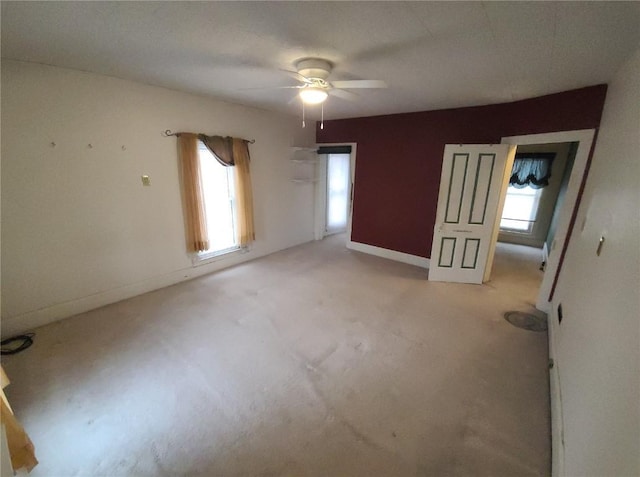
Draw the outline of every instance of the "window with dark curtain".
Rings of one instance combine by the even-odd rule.
[[[539,189],[548,186],[551,176],[553,159],[555,158],[555,153],[522,153],[516,155],[511,173],[509,184],[516,188],[521,188],[530,187],[534,189]]]

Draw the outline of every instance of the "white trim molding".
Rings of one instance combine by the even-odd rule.
[[[180,283],[239,264],[259,257],[249,253],[242,253],[238,250],[234,253],[222,255],[205,263],[196,264],[190,267],[174,271],[164,275],[152,277],[142,281],[107,290],[101,291],[95,294],[33,310],[19,315],[2,318],[2,333],[3,337],[11,336],[73,316],[140,295]]]
[[[562,208],[561,209],[555,235],[554,243],[549,251],[544,275],[536,303],[536,308],[549,314],[551,307],[549,297],[554,279],[560,263],[560,257],[569,229],[572,214],[578,200],[579,193],[595,134],[595,129],[578,130],[507,137],[502,138],[501,142],[516,145],[568,142],[579,142],[578,147]]]
[[[560,214],[554,240],[550,250],[546,250],[547,254],[545,271],[536,304],[536,308],[548,314],[549,359],[554,363],[549,375],[550,383],[552,460],[552,477],[559,477],[564,475],[564,432],[563,409],[561,386],[561,365],[558,350],[559,340],[558,331],[558,318],[556,310],[548,298],[560,263],[560,256],[565,242],[568,238],[569,227],[574,208],[578,206],[579,192],[586,170],[589,155],[592,148],[595,135],[595,129],[569,131],[509,137],[502,138],[502,143],[522,145],[527,144],[539,144],[565,142],[579,142],[578,147],[562,208]]]
[[[364,253],[412,265],[427,269],[429,268],[430,260],[426,258],[392,250],[370,245],[349,240],[347,243],[347,248],[353,250]]]
[[[316,188],[315,205],[314,234],[315,240],[321,240],[332,233],[326,233],[326,200],[327,178],[327,167],[326,154],[318,154],[319,159],[316,172],[317,176]],[[349,206],[346,231],[347,236],[350,240],[352,228],[353,202],[353,193],[355,185],[355,176],[357,147],[357,143],[353,142],[336,142],[334,143],[316,143],[316,148],[331,146],[351,146],[350,161],[350,177]]]
[[[557,477],[564,476],[564,431],[562,405],[562,399],[560,381],[560,365],[558,357],[558,346],[557,342],[558,324],[558,317],[556,312],[552,308],[548,315],[548,335],[550,368],[549,373],[550,395],[551,427],[552,455],[552,477]]]
[[[545,268],[546,266],[546,262],[548,261],[549,253],[548,247],[546,241],[543,243],[542,252],[542,260],[545,264]]]

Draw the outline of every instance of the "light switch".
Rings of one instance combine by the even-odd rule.
[[[142,175],[141,178],[143,186],[150,186],[151,184],[150,177],[147,175]]]

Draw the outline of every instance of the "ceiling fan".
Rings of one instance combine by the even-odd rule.
[[[333,67],[332,63],[327,60],[316,58],[304,58],[295,62],[296,72],[283,70],[302,83],[302,84],[294,86],[287,86],[282,88],[300,89],[299,96],[304,104],[319,104],[323,102],[327,99],[328,95],[332,95],[344,99],[353,100],[358,97],[345,89],[376,88],[387,88],[387,84],[383,81],[379,80],[344,80],[328,81]]]

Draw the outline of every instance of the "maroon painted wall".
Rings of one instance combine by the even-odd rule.
[[[516,102],[484,106],[328,121],[324,121],[324,129],[316,129],[317,143],[357,142],[357,155],[352,226],[353,241],[424,257],[430,257],[444,147],[447,143],[499,143],[502,137],[510,136],[595,128],[599,126],[607,88],[604,84]]]

